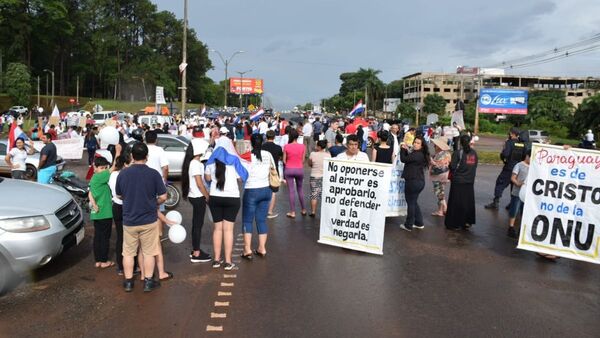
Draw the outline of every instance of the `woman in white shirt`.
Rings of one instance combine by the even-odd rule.
[[[123,275],[123,258],[122,254],[123,248],[123,206],[122,208],[123,201],[117,197],[116,190],[116,184],[117,178],[121,170],[129,166],[130,159],[120,156],[114,160],[108,184],[111,190],[112,196],[112,207],[113,221],[115,225],[117,236],[115,248],[116,254],[117,271],[119,275]]]
[[[214,223],[213,238],[214,259],[212,264],[213,268],[219,268],[224,262],[224,269],[228,271],[233,269],[235,265],[232,261],[233,239],[233,229],[235,220],[240,207],[239,176],[234,165],[227,165],[217,159],[213,163],[206,165],[205,178],[207,182],[211,182],[209,192],[209,206]],[[223,245],[225,260],[223,261],[221,257],[221,251]]]
[[[25,179],[26,175],[26,166],[27,154],[32,155],[34,152],[33,141],[30,141],[30,145],[29,150],[25,150],[25,144],[24,139],[19,137],[15,141],[15,146],[6,154],[5,160],[7,164],[11,169],[11,174],[13,179]]]
[[[200,249],[202,231],[207,203],[209,196],[207,185],[204,180],[204,165],[201,161],[203,156],[207,152],[209,145],[207,141],[202,138],[194,138],[187,149],[182,168],[182,193],[184,198],[187,198],[192,205],[193,210],[192,223],[192,251],[190,257],[191,263],[210,262],[212,258],[211,255],[205,252]]]
[[[272,194],[269,181],[270,168],[275,166],[272,156],[268,151],[262,151],[262,135],[258,134],[253,134],[250,141],[252,146],[251,157],[251,161],[248,165],[248,177],[245,186],[242,209],[242,216],[244,239],[244,251],[240,256],[251,261],[253,253],[261,257],[265,257],[266,253],[266,245],[268,228],[266,222],[269,206],[271,200]],[[259,241],[258,248],[252,252],[251,248],[253,225],[256,220],[256,223]]]

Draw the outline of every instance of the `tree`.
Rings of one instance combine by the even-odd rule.
[[[445,114],[446,103],[445,99],[441,96],[437,94],[428,94],[424,99],[424,104],[422,110],[424,113],[431,114]]]
[[[407,102],[403,102],[398,105],[396,109],[396,113],[400,119],[405,120],[414,120],[416,116],[416,110],[413,104]]]
[[[574,114],[573,121],[571,128],[571,135],[575,137],[581,136],[586,130],[591,129],[597,134],[600,128],[600,93],[585,99],[578,107]]]
[[[9,63],[5,76],[5,84],[7,93],[11,97],[13,105],[30,106],[31,81],[31,77],[26,65],[19,63]]]

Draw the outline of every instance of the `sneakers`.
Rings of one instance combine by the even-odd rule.
[[[495,197],[491,203],[484,206],[486,210],[487,209],[492,209],[496,210],[498,209],[499,199]]]
[[[159,281],[155,280],[152,278],[144,278],[144,292],[150,292],[157,288],[159,288],[161,285]]]
[[[400,229],[410,232],[412,231],[412,227],[411,225],[407,225],[401,224],[400,227]]]
[[[268,219],[272,219],[277,217],[279,215],[276,213],[271,213],[273,214],[268,214],[267,217]]]
[[[220,268],[223,263],[223,260],[216,261],[218,260],[213,260],[212,265],[213,268]]]
[[[211,255],[200,250],[200,254],[197,256],[195,256],[191,255],[191,257],[190,261],[193,263],[202,263],[209,262],[212,260],[212,256]]]
[[[413,228],[418,229],[424,229],[424,225],[413,225]]]
[[[124,290],[125,292],[129,292],[133,291],[134,285],[134,280],[133,278],[131,279],[126,279],[123,283]]]
[[[510,225],[507,230],[507,236],[514,239],[518,238],[518,236],[517,232],[514,227],[510,227]]]
[[[224,266],[224,270],[229,271],[231,271],[236,265],[233,263],[225,263]]]

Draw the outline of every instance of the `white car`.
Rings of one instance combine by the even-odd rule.
[[[117,114],[121,112],[115,111],[100,111],[102,112],[98,112],[94,113],[92,117],[95,125],[100,125],[104,124],[106,119],[110,119],[117,115]]]
[[[25,114],[29,113],[28,112],[28,108],[27,108],[23,106],[14,106],[9,109],[10,111],[14,111],[18,113]]]
[[[38,166],[40,153],[36,150],[33,155],[28,155],[26,161],[26,169],[25,178],[29,180],[35,180],[37,177]],[[5,174],[10,175],[12,169],[6,164],[5,158],[7,151],[8,143],[6,139],[0,141],[0,174]],[[65,165],[65,162],[63,158],[57,155],[57,170],[62,171]],[[26,144],[26,149],[28,149],[30,145]]]
[[[186,150],[189,144],[189,140],[182,136],[177,136],[169,134],[157,134],[158,137],[156,145],[164,149],[169,161],[169,177],[179,178],[182,172],[183,162]],[[131,146],[136,141],[132,138],[125,141]]]

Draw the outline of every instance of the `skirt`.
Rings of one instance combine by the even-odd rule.
[[[445,220],[445,226],[449,229],[458,229],[465,228],[465,224],[472,225],[476,223],[475,202],[474,195],[474,184],[472,183],[461,184],[451,183]]]

